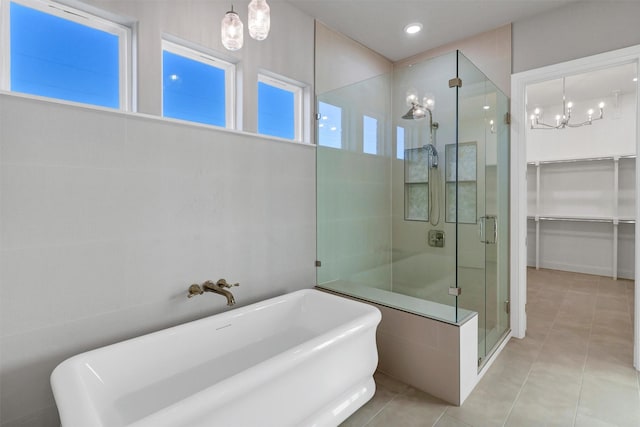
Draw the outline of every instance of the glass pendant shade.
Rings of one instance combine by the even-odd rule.
[[[221,38],[223,46],[228,50],[233,51],[241,49],[243,45],[243,24],[238,15],[238,14],[232,10],[226,13],[222,21],[221,28]]]
[[[249,33],[252,38],[256,40],[263,40],[267,38],[270,28],[270,8],[266,1],[267,0],[252,0],[248,7],[248,23]]]

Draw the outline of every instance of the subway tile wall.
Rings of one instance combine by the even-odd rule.
[[[257,136],[183,124],[143,116],[85,108],[0,93],[0,426],[59,426],[48,375],[59,362],[73,354],[152,331],[227,310],[224,298],[210,294],[187,300],[185,291],[189,284],[223,277],[242,284],[233,291],[240,306],[277,295],[315,285],[315,147],[269,140]]]

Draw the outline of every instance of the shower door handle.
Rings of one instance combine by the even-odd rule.
[[[488,239],[487,243],[490,244],[496,244],[497,242],[497,230],[498,232],[497,225],[497,216],[490,215],[492,216],[487,216],[487,219],[491,221],[493,226],[491,235],[491,239]]]
[[[497,217],[492,215],[481,216],[479,223],[480,229],[480,242],[486,244],[496,244],[497,240]],[[492,231],[488,239],[486,235],[487,227],[487,222],[488,220],[492,222]]]

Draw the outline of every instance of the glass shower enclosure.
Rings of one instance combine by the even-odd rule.
[[[478,313],[479,365],[509,331],[508,254],[508,184],[509,162],[508,98],[468,59],[457,51],[396,69],[392,72],[318,95],[317,148],[317,282],[320,287],[414,314],[453,324],[461,324]]]

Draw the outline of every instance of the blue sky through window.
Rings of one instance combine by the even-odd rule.
[[[225,70],[220,68],[164,50],[163,55],[163,116],[218,126],[225,127],[226,123],[225,104]]]
[[[337,106],[319,101],[318,106],[318,111],[320,115],[320,119],[318,125],[318,145],[335,148],[342,148],[342,130],[341,126],[342,118],[342,109]]]
[[[116,35],[80,24],[12,2],[10,6],[10,60],[11,90],[24,93],[114,108],[120,108],[119,53],[119,39]]]
[[[377,154],[377,119],[364,115],[363,118],[363,152],[370,154]]]
[[[295,116],[294,93],[262,82],[258,82],[258,133],[268,135],[294,140],[295,138]]]
[[[396,151],[396,158],[399,159],[404,159],[405,141],[405,129],[402,127],[398,126],[397,128],[396,139],[397,144],[396,145],[397,150]]]

